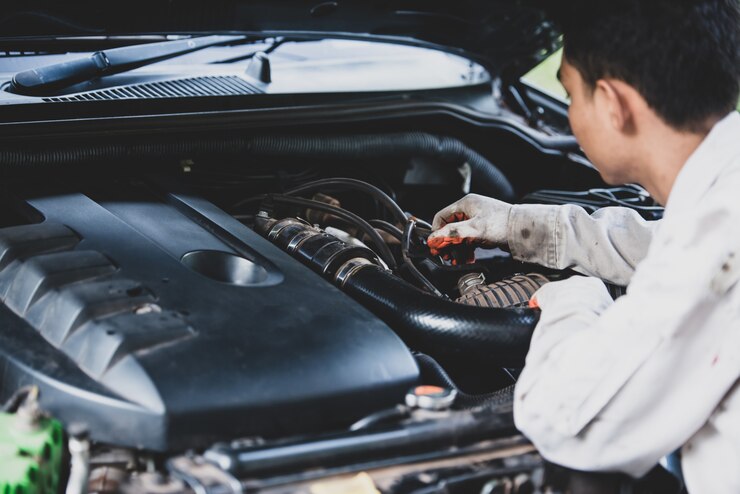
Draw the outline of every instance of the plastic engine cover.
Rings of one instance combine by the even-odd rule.
[[[79,193],[31,199],[27,202],[45,217],[44,223],[0,228],[0,386],[5,396],[24,384],[38,384],[42,407],[64,422],[85,422],[93,439],[107,443],[157,450],[171,450],[205,445],[215,440],[251,436],[278,436],[343,427],[362,416],[403,401],[405,391],[417,381],[418,369],[406,347],[388,327],[333,286],[222,211],[203,199],[172,195],[159,199],[95,200]]]

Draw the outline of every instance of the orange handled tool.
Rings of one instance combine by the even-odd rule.
[[[453,265],[457,265],[463,263],[469,264],[474,262],[475,258],[474,254],[475,248],[474,244],[477,239],[466,237],[435,237],[427,239],[427,245],[432,255],[439,256],[446,260],[450,260]],[[467,216],[463,213],[456,213],[445,221],[451,223],[468,220]]]

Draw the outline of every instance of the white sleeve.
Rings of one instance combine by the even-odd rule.
[[[545,458],[571,468],[589,471],[621,471],[638,477],[644,474],[663,456],[677,449],[701,428],[740,375],[740,339],[736,324],[740,306],[736,285],[740,274],[738,218],[719,209],[701,214],[674,229],[674,235],[661,235],[636,273],[625,296],[612,303],[602,283],[594,278],[577,277],[544,286],[535,296],[543,312],[536,329],[526,363],[515,390],[514,416],[517,427],[535,444]]]
[[[656,227],[661,222],[644,220],[633,209],[618,207],[603,208],[590,215],[582,207],[571,205],[558,206],[538,205],[514,205],[509,216],[507,237],[512,255],[517,259],[538,264],[555,269],[571,268],[583,274],[594,276],[619,285],[627,285],[637,265],[646,255]]]

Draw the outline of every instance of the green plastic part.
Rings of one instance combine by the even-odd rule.
[[[16,414],[0,413],[0,494],[56,494],[60,480],[63,445],[62,425],[57,421],[49,418],[41,418],[31,424],[26,417]]]

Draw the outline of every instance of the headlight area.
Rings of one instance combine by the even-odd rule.
[[[512,392],[539,315],[526,304],[541,285],[573,274],[520,263],[500,248],[453,253],[448,260],[429,254],[430,213],[470,190],[514,202],[575,203],[591,209],[625,203],[646,216],[661,214],[638,188],[605,189],[595,180],[591,191],[574,192],[557,183],[523,193],[490,158],[451,137],[412,132],[324,136],[289,135],[140,142],[136,145],[112,142],[19,152],[0,149],[0,162],[18,169],[57,170],[43,185],[30,174],[14,174],[0,217],[0,357],[4,409],[0,417],[0,456],[9,467],[0,467],[0,491],[13,494],[51,492],[66,487],[66,492],[195,493],[267,492],[495,493],[565,492],[569,481],[563,470],[545,463],[513,426]],[[100,170],[112,163],[133,163],[113,176]]]

